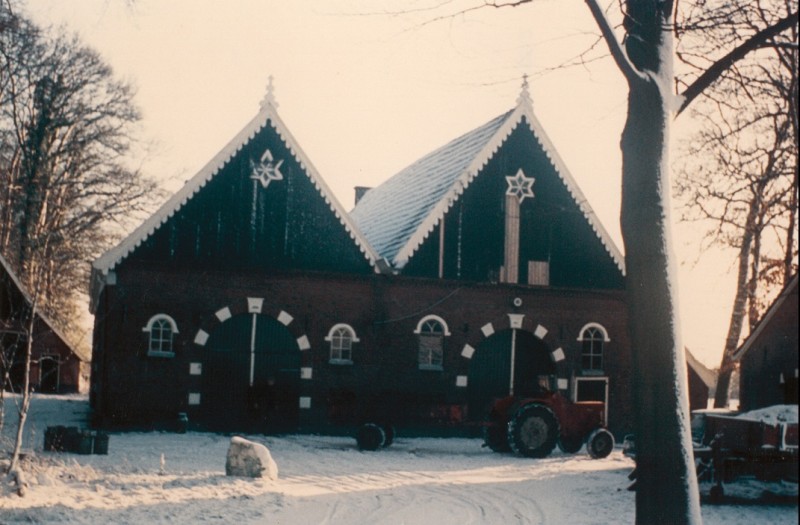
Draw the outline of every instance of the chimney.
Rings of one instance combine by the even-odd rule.
[[[355,205],[357,205],[367,192],[372,189],[371,187],[357,186],[353,189],[355,189]]]

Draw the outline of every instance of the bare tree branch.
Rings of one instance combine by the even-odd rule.
[[[771,38],[790,28],[798,23],[798,12],[794,12],[773,25],[763,29],[735,48],[706,69],[692,84],[687,87],[681,95],[683,99],[681,105],[676,113],[676,116],[681,114],[700,94],[718,79],[725,72],[731,69],[735,63],[743,58],[749,53],[761,47]]]

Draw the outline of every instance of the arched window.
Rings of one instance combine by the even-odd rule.
[[[333,326],[325,338],[330,344],[330,363],[335,364],[352,364],[352,344],[360,341],[357,337],[353,328],[346,324],[338,324]]]
[[[594,372],[601,372],[603,369],[603,356],[605,343],[610,341],[608,337],[607,332],[602,325],[595,323],[589,323],[582,328],[578,340],[582,342],[582,347],[581,356],[582,360],[581,364],[583,371]]]
[[[444,320],[437,316],[431,315],[420,320],[414,333],[418,335],[418,365],[420,369],[433,370],[443,370],[444,337],[451,335]]]
[[[177,325],[171,317],[165,314],[157,314],[151,318],[142,330],[149,334],[148,351],[148,356],[165,357],[174,357],[174,347],[173,343],[174,335],[178,333]]]

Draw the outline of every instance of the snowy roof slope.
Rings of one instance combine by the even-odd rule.
[[[392,177],[382,185],[368,191],[350,214],[353,219],[376,250],[397,268],[403,267],[449,209],[517,126],[522,122],[526,122],[581,211],[621,271],[625,273],[624,258],[602,225],[534,114],[525,83],[516,107],[452,141],[420,159]]]
[[[426,220],[434,209],[467,169],[470,163],[483,149],[512,112],[509,111],[478,128],[454,140],[420,159],[397,174],[381,185],[368,191],[350,214],[369,241],[380,254],[396,264],[398,253]]]
[[[36,314],[48,327],[81,361],[88,362],[91,356],[86,354],[83,350],[71,344],[69,340],[64,335],[41,309],[37,309]],[[18,290],[22,296],[24,301],[29,305],[33,305],[33,300],[26,289],[23,285],[7,260],[0,254],[0,266],[7,275],[13,284]]]
[[[222,170],[235,154],[248,144],[260,130],[269,125],[273,126],[335,215],[373,268],[378,272],[378,255],[355,225],[290,132],[278,114],[277,107],[270,90],[266,98],[262,101],[259,113],[216,155],[193,177],[151,216],[119,244],[94,261],[92,268],[93,273],[91,294],[93,304],[104,284],[104,277],[128,256],[160,226],[177,212],[216,175]]]

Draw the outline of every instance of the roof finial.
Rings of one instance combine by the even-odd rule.
[[[524,73],[523,80],[520,94],[517,100],[517,104],[519,105],[524,103],[530,105],[532,104],[532,100],[530,96],[529,90],[528,75]]]
[[[278,104],[275,98],[274,93],[273,77],[271,74],[268,78],[267,92],[265,96],[261,103],[262,110],[266,105],[272,105],[277,110]]]

